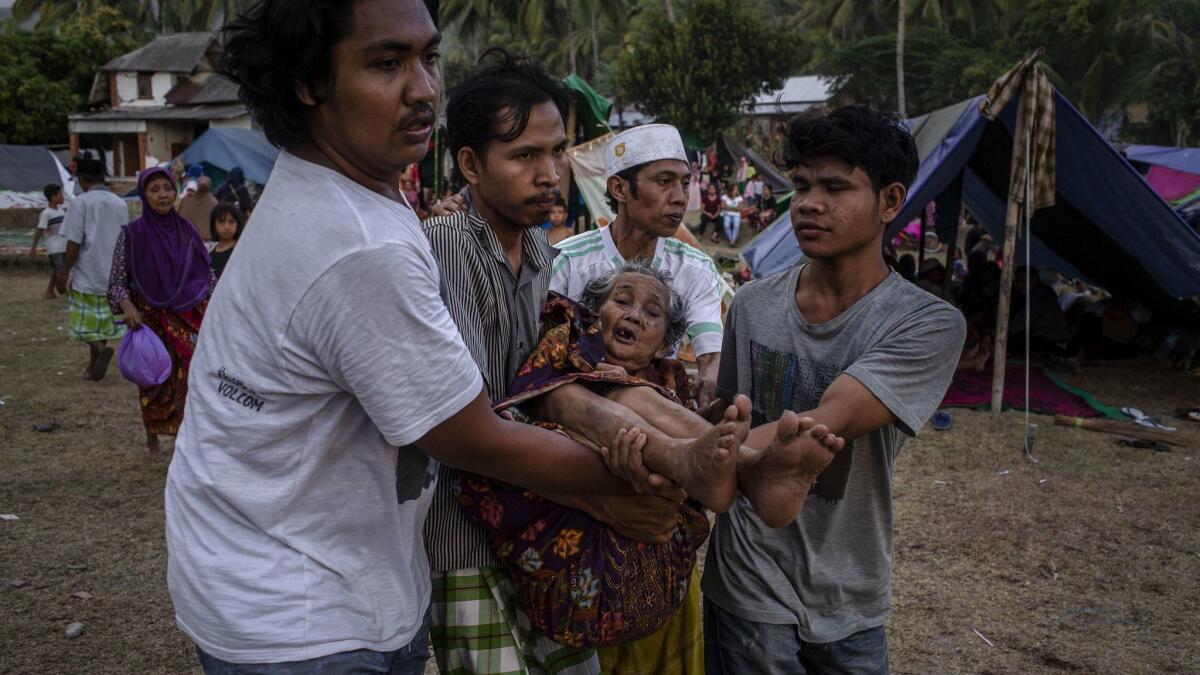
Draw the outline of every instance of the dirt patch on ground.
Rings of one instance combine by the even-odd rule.
[[[1037,417],[1036,465],[1021,456],[1022,416],[1008,413],[995,425],[987,413],[959,410],[948,433],[926,432],[905,446],[895,473],[896,530],[893,614],[889,622],[892,667],[896,673],[1131,672],[1200,672],[1200,645],[1193,626],[1200,597],[1200,509],[1197,498],[1200,451],[1177,449],[1163,453],[1117,447],[1110,435],[1051,426],[1051,419]],[[65,302],[41,300],[42,274],[0,275],[0,512],[21,518],[0,523],[0,673],[199,673],[190,642],[177,630],[165,584],[166,551],[163,536],[163,488],[166,466],[146,464],[135,389],[114,371],[100,384],[79,377],[87,350],[68,340]],[[1200,383],[1149,361],[1092,367],[1065,378],[1113,405],[1135,404],[1155,415],[1168,415],[1176,406],[1200,404]],[[61,428],[49,433],[34,432],[33,423],[55,420]],[[75,621],[85,624],[83,636],[68,640],[63,633]]]

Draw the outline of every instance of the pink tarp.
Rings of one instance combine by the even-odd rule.
[[[1191,194],[1200,188],[1200,175],[1183,172],[1167,167],[1153,165],[1145,178],[1155,192],[1168,201],[1178,200]]]

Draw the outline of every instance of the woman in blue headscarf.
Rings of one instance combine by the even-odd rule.
[[[182,420],[187,391],[188,369],[205,309],[215,283],[206,247],[196,227],[174,210],[175,184],[172,176],[163,166],[144,170],[139,177],[139,192],[143,208],[142,216],[124,226],[116,244],[107,297],[113,314],[122,314],[129,329],[136,329],[144,325],[157,335],[171,354],[172,370],[170,377],[160,385],[139,389],[142,414],[147,436],[147,446],[152,460],[161,458],[158,434],[175,435]]]

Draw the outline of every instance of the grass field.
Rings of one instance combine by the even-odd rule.
[[[1133,673],[1200,672],[1200,642],[1195,625],[1200,597],[1200,448],[1161,452],[1117,447],[1111,435],[1052,426],[1048,418],[1037,418],[1037,465],[1021,457],[1022,416],[1007,413],[998,425],[984,412],[954,411],[954,429],[940,434],[929,430],[907,444],[896,467],[896,523],[893,615],[888,623],[892,669],[898,673],[1026,673],[1030,672]],[[162,493],[166,464],[146,464],[135,389],[113,370],[101,384],[80,379],[86,348],[68,340],[65,302],[40,300],[44,282],[41,274],[0,272],[0,510],[21,519],[0,522],[0,673],[198,673],[190,643],[176,628],[165,584]],[[1178,406],[1200,404],[1200,383],[1148,360],[1092,367],[1066,378],[1114,405],[1134,404],[1162,417]],[[63,632],[75,620],[85,625],[83,636],[68,640]],[[55,420],[61,427],[50,433],[35,433],[33,423]]]

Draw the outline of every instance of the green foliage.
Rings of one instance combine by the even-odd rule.
[[[905,58],[906,84],[909,111],[919,114],[941,108],[982,92],[1012,65],[1007,60],[984,47],[934,28],[920,27],[908,32]],[[875,103],[883,109],[894,110],[896,106],[895,33],[863,39],[836,51],[823,62],[822,72],[835,73],[834,86],[840,98],[854,101]]]
[[[793,36],[772,31],[758,12],[736,0],[696,0],[682,17],[677,9],[677,23],[671,26],[660,11],[649,11],[643,14],[626,50],[621,53],[616,64],[616,82],[622,99],[637,104],[640,109],[661,121],[676,125],[684,134],[709,139],[735,122],[741,107],[750,97],[760,92],[778,88],[793,70],[796,47]]]
[[[62,23],[61,30],[39,28],[34,31],[10,31],[0,35],[0,143],[31,144],[61,143],[67,140],[67,114],[85,109],[87,96],[92,85],[95,66],[136,47],[132,25],[111,8],[101,8],[92,13],[71,18]]]
[[[1047,49],[1041,63],[1057,87],[1094,122],[1117,116],[1130,104],[1148,103],[1151,120],[1146,124],[1126,123],[1122,130],[1123,140],[1180,145],[1200,136],[1200,55],[1195,42],[1200,33],[1200,3],[1195,0],[909,0],[909,28],[904,60],[909,113],[916,115],[985,91],[995,78],[1039,47]],[[839,100],[875,101],[884,107],[895,107],[895,0],[776,0],[785,16],[782,23],[802,33],[812,52],[803,69],[835,77]]]

